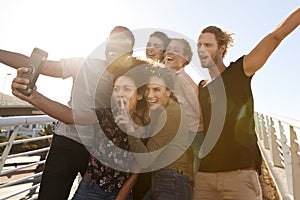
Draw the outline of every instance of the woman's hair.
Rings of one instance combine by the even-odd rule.
[[[150,37],[155,37],[160,39],[163,43],[163,51],[165,51],[170,41],[170,39],[165,33],[158,31],[155,32],[150,35]]]
[[[225,57],[226,53],[227,55],[227,50],[229,46],[234,46],[234,41],[232,37],[233,34],[231,32],[231,34],[224,30],[222,30],[218,27],[214,26],[209,26],[205,28],[200,32],[203,33],[211,33],[215,35],[216,40],[218,44],[218,47],[221,47],[223,44],[225,47],[225,49],[223,54],[222,57]]]
[[[170,68],[165,67],[165,65],[160,63],[155,63],[135,57],[129,57],[123,64],[123,66],[120,66],[120,69],[117,74],[114,74],[113,82],[115,82],[118,77],[122,76],[126,76],[132,79],[138,89],[138,94],[143,94],[145,91],[145,87],[149,82],[152,77],[158,77],[162,79],[165,83],[165,87],[171,90],[171,96],[170,96],[173,100],[177,101],[177,99],[173,93],[175,81],[174,82],[175,76],[175,70]]]

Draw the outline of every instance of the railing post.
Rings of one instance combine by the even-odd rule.
[[[262,130],[262,135],[264,147],[265,149],[269,149],[268,133],[267,132],[266,120],[264,120],[268,118],[263,115],[262,116],[262,120],[261,124]]]
[[[290,126],[290,134],[291,150],[292,176],[293,190],[294,200],[300,200],[300,189],[299,191],[300,183],[300,158],[299,145],[299,141],[297,137],[296,133],[293,126]]]
[[[15,138],[17,135],[18,130],[20,126],[19,124],[15,129],[11,135],[7,145],[4,150],[0,161],[0,172],[1,172],[4,165],[7,157],[10,151],[13,144],[13,142]]]
[[[269,116],[266,116],[265,119],[266,119],[266,123],[265,136],[264,135],[266,142],[264,144],[265,148],[269,150],[270,148],[270,144],[271,146],[270,142],[271,142],[270,138],[271,126],[269,118]]]
[[[269,129],[270,133],[270,140],[271,145],[270,150],[272,157],[273,165],[277,167],[282,167],[283,169],[283,164],[281,162],[280,154],[281,154],[279,150],[280,147],[277,141],[278,141],[278,136],[277,138],[276,132],[274,126],[274,122],[271,116],[270,119],[270,124]]]
[[[263,139],[262,137],[263,133],[262,135],[263,129],[262,128],[263,124],[262,126],[263,120],[263,115],[262,114],[258,114],[258,120],[259,124],[258,122],[259,127],[258,125],[258,131],[259,139],[262,140]]]
[[[282,149],[283,153],[284,163],[284,168],[285,170],[288,187],[289,194],[293,195],[293,185],[291,177],[292,177],[292,168],[290,150],[289,146],[287,143],[287,138],[284,132],[284,129],[282,125],[281,121],[279,121],[279,127],[281,138]]]
[[[260,128],[259,115],[257,112],[254,112],[255,129],[256,133],[259,137],[260,132],[259,134],[260,131]]]

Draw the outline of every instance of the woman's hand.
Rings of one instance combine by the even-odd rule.
[[[118,102],[120,105],[118,109],[118,113],[115,117],[115,121],[119,126],[120,127],[125,129],[126,130],[121,129],[125,132],[128,133],[134,133],[135,129],[134,124],[135,126],[135,122],[132,119],[127,109],[126,108],[123,98],[122,100],[121,98],[120,102]]]

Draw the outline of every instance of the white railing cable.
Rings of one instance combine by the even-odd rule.
[[[37,162],[35,162],[30,164],[24,165],[23,166],[14,168],[15,169],[6,170],[0,173],[0,176],[8,175],[9,174],[22,169],[27,169],[25,168],[31,167],[36,165],[40,165],[45,163],[45,160]]]

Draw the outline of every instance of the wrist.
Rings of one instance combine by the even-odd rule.
[[[126,131],[128,132],[126,133],[132,134],[136,131],[135,127],[131,125],[131,126],[128,127]]]

